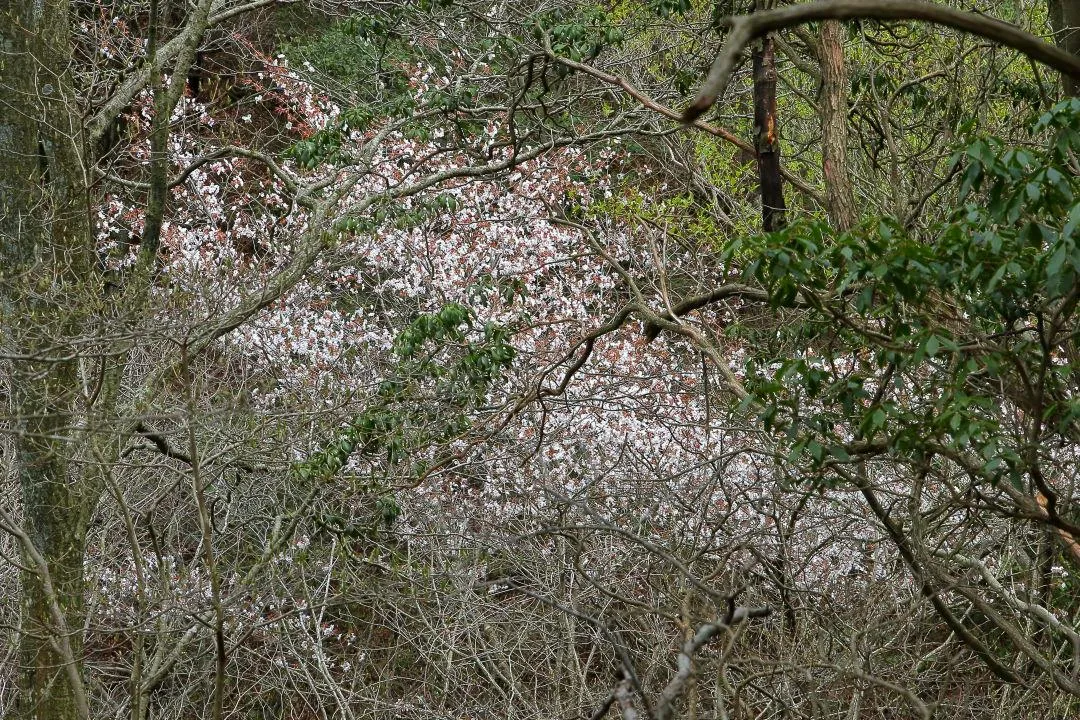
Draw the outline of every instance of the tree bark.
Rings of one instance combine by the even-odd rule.
[[[92,218],[96,200],[90,182],[96,138],[87,129],[71,69],[72,13],[69,0],[0,0],[0,187],[0,333],[16,359],[10,366],[9,412],[16,424],[15,459],[22,496],[23,526],[5,528],[18,535],[23,546],[19,716],[36,720],[72,720],[90,717],[82,676],[85,578],[84,568],[87,528],[130,422],[119,423],[118,401],[132,342],[106,339],[118,329],[133,331],[134,321],[145,309],[156,261],[157,237],[165,211],[167,158],[165,152],[170,116],[181,96],[188,71],[210,23],[211,0],[198,0],[170,48],[172,80],[166,84],[150,71],[155,107],[153,155],[142,252],[137,268],[110,291],[97,265]],[[155,21],[150,67],[158,68],[161,45]],[[103,328],[102,347],[91,346]]]
[[[1048,10],[1056,44],[1062,49],[1076,56],[1080,56],[1080,0],[1048,0]],[[1064,74],[1062,76],[1064,95],[1070,97],[1080,95],[1080,79]]]
[[[843,49],[843,28],[837,20],[829,20],[822,23],[818,41],[817,51],[822,77],[821,101],[822,157],[827,209],[830,221],[836,228],[846,231],[854,226],[858,217],[847,155],[849,83]]]
[[[770,36],[766,35],[754,42],[753,49],[753,87],[754,93],[755,145],[759,173],[763,231],[771,232],[785,226],[785,206],[780,161],[780,150],[778,132],[776,96],[777,77],[774,42]]]
[[[16,424],[16,458],[23,508],[23,561],[18,715],[37,720],[68,720],[89,716],[86,697],[82,684],[81,638],[84,609],[83,565],[88,514],[84,486],[76,481],[71,444],[82,410],[79,366],[64,342],[83,331],[85,294],[95,271],[81,127],[70,71],[70,9],[67,0],[40,1],[0,0],[0,39],[6,51],[0,59],[5,110],[0,131],[0,197],[0,304],[6,344],[21,358],[10,365],[10,413]]]

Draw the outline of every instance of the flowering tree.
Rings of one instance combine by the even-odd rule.
[[[285,357],[310,375],[288,375],[279,386],[250,390],[255,407],[267,407],[289,392],[312,393],[339,376],[364,374],[365,384],[394,381],[394,372],[345,346],[363,338],[362,350],[387,350],[393,333],[362,319],[380,315],[382,297],[416,298],[417,283],[409,257],[356,255],[356,244],[382,223],[387,211],[409,213],[411,199],[438,187],[448,193],[427,199],[429,216],[449,208],[462,182],[524,167],[523,181],[543,168],[525,165],[556,149],[585,145],[627,130],[623,121],[583,134],[542,114],[534,104],[485,105],[481,94],[460,109],[451,76],[486,73],[497,86],[499,76],[462,55],[447,57],[447,66],[400,68],[410,82],[405,116],[376,123],[362,111],[339,112],[274,65],[264,64],[265,77],[251,79],[253,108],[285,117],[279,126],[298,135],[286,162],[277,161],[273,137],[259,137],[238,128],[253,119],[244,109],[220,117],[191,95],[205,39],[270,2],[227,4],[205,0],[186,10],[177,23],[152,1],[148,8],[100,6],[54,2],[4,5],[5,91],[3,227],[5,357],[13,435],[4,457],[19,479],[20,511],[3,510],[2,525],[18,542],[22,562],[20,713],[35,717],[88,717],[93,715],[82,669],[88,539],[104,495],[113,496],[134,542],[140,519],[126,503],[121,467],[141,441],[189,467],[184,474],[198,510],[199,536],[212,602],[210,618],[220,663],[225,663],[224,614],[228,592],[213,556],[210,487],[195,425],[194,377],[224,368],[208,359],[233,347],[279,370]],[[466,334],[468,310],[437,313],[397,354],[410,359],[427,338],[462,344],[465,377],[491,379],[509,358],[496,324]],[[133,670],[131,700],[136,715],[146,712],[141,699],[160,682],[177,657],[158,645],[150,665]],[[242,579],[260,571],[291,539],[291,532],[312,501],[291,510]],[[338,446],[369,451],[387,419],[359,414],[355,431]],[[149,415],[186,417],[188,448],[179,451]],[[361,282],[376,304],[332,312],[335,292],[348,294]],[[410,140],[422,122],[442,118],[455,135]],[[351,454],[342,448],[341,457],[317,471],[296,465],[301,482],[339,470]],[[429,308],[397,302],[382,315],[392,323]],[[142,613],[154,615],[143,594],[149,565],[136,568]],[[223,670],[219,665],[212,715],[221,716]],[[421,383],[418,391],[442,393],[446,387]],[[329,158],[337,161],[326,171],[307,171]],[[165,574],[170,563],[161,555],[152,566]],[[474,402],[484,398],[483,383],[472,388]],[[483,222],[474,211],[459,223]]]
[[[268,672],[309,689],[295,697],[257,697],[266,709],[331,697],[345,710],[356,705],[355,667],[372,668],[355,648],[373,572],[391,572],[402,597],[366,633],[370,646],[390,627],[418,649],[426,634],[476,644],[517,667],[524,651],[562,631],[573,607],[587,628],[559,652],[616,654],[618,698],[598,661],[583,660],[567,697],[544,694],[529,713],[656,695],[667,708],[686,690],[689,675],[663,671],[674,650],[637,657],[651,642],[643,632],[628,650],[607,625],[628,633],[623,612],[651,596],[670,598],[682,582],[705,589],[709,609],[685,613],[684,624],[702,624],[703,641],[756,613],[726,605],[746,583],[734,578],[715,590],[680,553],[698,553],[698,564],[723,556],[718,538],[696,551],[697,537],[730,515],[745,532],[754,520],[735,499],[747,490],[715,486],[719,468],[753,472],[718,428],[707,398],[710,376],[686,345],[645,352],[644,338],[595,331],[595,315],[641,292],[620,258],[638,256],[633,273],[662,273],[667,262],[703,262],[693,247],[668,247],[660,234],[633,239],[621,221],[596,234],[579,222],[623,192],[619,171],[636,172],[615,140],[633,131],[643,138],[658,132],[640,111],[604,113],[586,128],[572,110],[603,104],[603,90],[576,85],[544,59],[512,64],[522,51],[487,45],[440,54],[439,43],[420,43],[426,51],[384,62],[385,83],[355,108],[234,37],[237,66],[249,64],[233,106],[191,79],[209,63],[196,49],[248,7],[203,3],[172,32],[154,5],[121,20],[98,8],[6,9],[17,27],[41,30],[19,35],[17,98],[60,96],[42,125],[24,127],[11,154],[35,181],[6,197],[5,232],[17,262],[5,280],[13,429],[11,469],[21,474],[22,508],[3,517],[23,556],[22,661],[20,712],[37,717],[87,716],[124,703],[139,718],[156,702],[189,713],[185,696],[164,692],[174,676],[205,683],[206,715],[222,716],[239,693],[232,680]],[[537,628],[526,647],[487,633],[467,609],[481,597],[494,613],[506,591],[539,594],[519,578],[530,567],[551,580],[543,614],[515,604],[500,610]],[[479,687],[453,663],[456,641],[423,649],[421,669],[444,687]],[[546,562],[567,531],[582,536],[562,549],[560,568],[583,562],[603,571],[569,583]],[[555,14],[542,16],[561,49],[583,57],[595,51]],[[46,46],[79,48],[103,74],[82,74],[63,57],[36,52]],[[640,584],[636,568],[642,547],[657,558],[656,586]],[[424,628],[406,617],[452,599],[461,612],[436,616]],[[86,127],[85,133],[63,133],[34,144],[57,120]],[[650,621],[656,635],[677,638],[666,609]],[[432,573],[456,583],[416,600]],[[622,584],[614,606],[599,591],[607,576]],[[688,525],[698,507],[679,498],[701,497],[710,520]],[[119,664],[126,669],[121,683],[99,680]],[[95,689],[88,692],[81,666],[88,657]],[[371,46],[368,24],[348,29]],[[23,232],[25,218],[35,218],[40,238]],[[525,554],[516,536],[539,533]],[[657,480],[649,491],[633,479],[644,473]],[[521,692],[501,695],[509,713]],[[447,562],[456,551],[471,559],[463,566]],[[446,28],[423,14],[421,29]],[[524,677],[499,667],[512,687]]]
[[[569,6],[361,5],[315,40],[286,42],[282,54],[260,43],[263,3],[201,2],[176,14],[146,3],[1,4],[5,28],[4,191],[0,213],[7,424],[4,523],[11,589],[21,573],[22,603],[2,610],[19,633],[18,712],[32,718],[107,714],[442,717],[671,716],[677,711],[725,716],[885,712],[899,700],[921,717],[949,704],[971,709],[957,688],[993,674],[1012,682],[1041,677],[1071,693],[1074,683],[1058,659],[1074,641],[1058,591],[1073,537],[1067,474],[1034,471],[1070,462],[1068,373],[1056,368],[1032,386],[1004,360],[1041,357],[1046,368],[1066,367],[1063,324],[1037,343],[1029,329],[998,350],[1000,327],[975,328],[983,283],[947,269],[998,263],[989,304],[1012,314],[1034,282],[1032,313],[1068,318],[1069,226],[1042,220],[1069,207],[1067,107],[1039,127],[1065,138],[1065,150],[1036,157],[975,145],[965,186],[991,185],[991,216],[972,206],[946,227],[933,252],[889,221],[837,235],[821,223],[797,222],[781,235],[746,239],[756,215],[738,153],[753,151],[737,99],[691,141],[664,123],[688,97],[712,20],[679,2],[608,12]],[[815,190],[818,171],[779,169],[793,189],[792,215],[827,212],[853,227],[849,197]],[[1002,230],[994,258],[971,256],[968,237],[1023,217],[1057,235],[1039,254]],[[843,44],[833,24],[818,55],[842,76]],[[786,141],[810,147],[819,123],[799,121],[797,101]],[[918,228],[928,200],[947,205],[947,177],[904,220]],[[827,81],[832,146],[845,89]],[[859,188],[886,210],[904,188]],[[985,401],[991,379],[1005,389],[1004,417]],[[917,303],[931,268],[945,298]],[[681,13],[682,31],[655,31],[655,17]],[[876,154],[854,154],[858,172],[877,177]],[[832,148],[821,172],[835,179],[843,148]],[[1030,435],[1065,439],[1034,455]],[[1007,702],[1009,691],[988,687],[981,697]]]

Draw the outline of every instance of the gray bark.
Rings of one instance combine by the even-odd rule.
[[[120,421],[117,402],[131,344],[101,344],[88,354],[98,332],[130,329],[145,305],[154,265],[152,256],[117,287],[109,289],[97,265],[92,224],[95,195],[91,185],[94,141],[85,128],[78,87],[72,76],[72,11],[69,0],[0,0],[0,182],[0,343],[14,359],[8,368],[11,384],[8,412],[16,429],[14,465],[21,489],[22,526],[3,523],[23,544],[19,697],[19,717],[46,720],[71,720],[89,717],[88,701],[81,681],[85,591],[84,560],[88,524],[101,496],[106,471],[129,429]],[[163,149],[170,112],[180,97],[184,77],[207,27],[211,0],[202,0],[189,16],[172,60],[173,83],[154,92],[161,120],[155,121],[156,146]],[[164,152],[157,152],[145,225],[160,228],[166,189]]]
[[[81,635],[84,607],[83,563],[90,487],[77,481],[70,444],[84,411],[76,360],[63,350],[64,339],[81,333],[83,321],[78,300],[92,284],[94,274],[82,137],[70,70],[69,6],[65,0],[27,3],[20,0],[0,1],[3,46],[7,49],[0,75],[5,99],[0,142],[0,177],[4,183],[0,216],[0,298],[5,345],[23,359],[12,362],[9,410],[17,425],[15,460],[23,505],[23,562],[21,616],[19,715],[26,718],[61,720],[88,716],[87,703],[81,683]]]
[[[1055,41],[1060,48],[1073,55],[1080,56],[1080,0],[1048,0],[1048,10]],[[1080,78],[1063,73],[1062,77],[1064,93],[1066,97],[1080,95]]]

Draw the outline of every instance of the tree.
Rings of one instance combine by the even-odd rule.
[[[1049,683],[1070,693],[1067,559],[1074,542],[1068,486],[1071,328],[1066,289],[1074,275],[1067,220],[1074,107],[1057,107],[1035,131],[1065,144],[1010,154],[1015,114],[1043,103],[1039,71],[924,25],[864,25],[846,36],[830,21],[816,34],[787,31],[807,19],[942,19],[1070,71],[1076,59],[1000,22],[920,3],[804,4],[719,22],[680,2],[605,11],[574,6],[355,5],[356,16],[293,15],[322,37],[290,37],[278,59],[257,39],[273,33],[250,15],[274,4],[202,4],[170,14],[163,5],[5,4],[5,103],[3,223],[3,297],[10,436],[4,455],[24,500],[0,519],[23,553],[21,712],[24,716],[294,714],[462,716],[482,707],[499,716],[637,715],[873,712],[902,702],[920,717],[953,705],[972,711],[957,689],[980,681],[994,701],[1013,702],[987,675],[1028,683],[1041,708],[1070,707]],[[761,94],[766,115],[784,117],[785,164],[766,158],[792,224],[779,233],[757,237],[761,183],[746,178],[755,153],[751,75],[736,62],[714,117],[694,120],[695,135],[674,132],[710,55],[709,28],[730,32],[721,60],[736,60],[756,31],[771,31],[779,92]],[[983,121],[1010,139],[976,144],[950,166],[943,148]]]
[[[1080,41],[1077,37],[1076,28],[1080,26],[1080,7],[1077,3],[1066,0],[1048,0],[1047,5],[1055,40],[1060,48],[1073,55],[1080,55]],[[1066,75],[1062,78],[1066,97],[1076,95],[1078,86],[1074,77]]]
[[[1070,524],[1054,514],[1057,501],[1072,494],[1066,479],[1073,438],[1048,441],[1048,423],[1069,437],[1071,421],[1058,414],[1070,403],[1071,389],[1047,378],[1067,376],[1072,333],[1072,229],[1074,190],[1066,180],[1075,106],[1065,102],[1040,118],[1031,133],[1048,135],[1046,151],[1038,155],[979,139],[952,162],[964,175],[959,192],[963,205],[933,238],[914,238],[892,220],[841,235],[821,224],[792,228],[751,243],[741,240],[728,244],[729,274],[739,271],[753,281],[710,298],[740,297],[798,309],[786,322],[805,317],[811,324],[788,326],[803,349],[786,358],[771,346],[754,359],[744,407],[757,408],[765,429],[781,437],[793,472],[822,487],[838,484],[858,489],[909,568],[912,578],[947,626],[1005,682],[1022,683],[1027,673],[1042,674],[1049,685],[1043,702],[1056,708],[1054,690],[1075,694],[1077,689],[1057,659],[1054,639],[1068,647],[1073,636],[1052,607],[1050,568],[1060,556],[1072,557],[1075,540]],[[939,9],[901,3],[848,7],[839,2],[775,12],[776,26],[756,13],[734,22],[732,46],[714,64],[714,75],[687,116],[695,117],[703,100],[723,91],[732,57],[753,36],[802,19],[858,16],[947,18]],[[1016,527],[989,519],[997,515],[1053,528],[1032,555],[1038,566],[1023,597],[1003,587],[994,570],[1018,561],[1014,554],[988,549]],[[960,505],[978,509],[984,532],[975,531],[956,516]],[[1030,637],[1012,614],[1037,616],[1046,629]],[[903,521],[881,495],[907,497],[910,513]],[[971,382],[984,358],[992,367],[990,386]],[[978,629],[966,626],[960,615],[964,606],[981,617]],[[859,335],[850,355],[840,349],[849,331]],[[987,587],[985,593],[960,579],[971,572]],[[837,422],[839,415],[854,410],[859,422]],[[970,23],[971,31],[998,33],[998,28]],[[970,193],[984,184],[986,195],[970,203]],[[1042,456],[1045,445],[1059,448],[1065,455]],[[866,362],[877,363],[880,372],[865,376]],[[953,355],[946,363],[935,360],[942,350]],[[1044,468],[1058,467],[1049,485]],[[952,16],[949,20],[962,27],[969,19]],[[908,419],[894,425],[893,410]],[[998,349],[1010,357],[989,359]],[[1014,370],[1024,378],[1005,379]]]
[[[777,76],[774,39],[766,33],[756,40],[753,50],[754,114],[755,131],[754,146],[758,162],[762,209],[762,229],[766,232],[778,231],[784,224],[785,204],[783,194],[783,182],[780,170],[780,138],[776,96]]]
[[[814,484],[846,483],[860,491],[941,617],[1002,680],[1019,683],[1027,673],[1044,674],[1060,691],[1078,693],[1055,654],[1073,633],[1060,619],[1049,565],[1075,562],[1075,531],[1070,520],[1072,420],[1075,266],[1080,264],[1072,239],[1075,193],[1065,166],[1075,136],[1075,100],[1060,104],[1040,119],[1033,132],[1046,134],[1046,150],[1036,154],[979,139],[957,161],[966,163],[960,196],[967,201],[929,244],[911,237],[887,220],[840,238],[821,226],[779,234],[752,249],[738,243],[731,245],[732,256],[757,258],[746,269],[766,287],[773,304],[805,307],[807,353],[784,361],[772,372],[754,371],[751,395],[764,401],[760,414],[765,428],[784,436],[790,459]],[[1023,597],[1004,587],[994,575],[1020,560],[1001,542],[1027,525],[1047,529],[1034,535],[1044,546]],[[978,630],[965,628],[954,606],[969,604],[983,619]],[[902,521],[881,495],[912,497],[909,515]],[[1028,614],[1047,629],[1033,636],[1014,623]],[[975,531],[957,509],[966,505],[977,509],[981,529]],[[975,572],[975,585],[953,584],[967,572]],[[857,335],[850,354],[840,348]],[[1031,664],[1012,662],[1015,652]]]
[[[543,117],[531,128],[515,126],[519,115],[534,116],[535,106],[495,105],[458,119],[456,90],[442,84],[396,95],[419,118],[442,115],[472,143],[474,123],[498,116],[486,148],[465,147],[453,162],[442,163],[448,147],[433,148],[433,156],[403,159],[413,167],[381,182],[371,182],[371,162],[410,126],[404,118],[361,135],[368,118],[359,110],[318,128],[293,115],[311,137],[292,147],[290,163],[280,164],[269,147],[226,145],[184,127],[201,109],[189,81],[211,32],[275,2],[222,4],[205,0],[169,17],[160,4],[111,6],[114,22],[80,3],[46,2],[3,5],[5,113],[2,247],[4,327],[12,442],[4,458],[19,478],[21,511],[3,511],[2,526],[20,542],[22,576],[20,715],[41,718],[90,717],[93,713],[83,674],[87,546],[89,530],[106,491],[123,503],[115,474],[133,443],[145,439],[170,457],[187,459],[184,476],[192,484],[215,607],[208,621],[216,629],[219,666],[211,716],[221,717],[224,647],[220,579],[213,560],[211,518],[194,437],[189,451],[179,452],[144,419],[155,408],[169,408],[169,383],[192,384],[193,364],[301,284],[316,262],[331,252],[342,233],[355,233],[379,205],[461,179],[496,175],[559,147],[605,138],[606,132],[580,135],[556,128],[541,135]],[[238,158],[257,166],[271,179],[262,195],[241,210],[223,207],[210,218],[220,232],[246,229],[255,244],[276,244],[273,260],[260,272],[235,272],[243,254],[263,256],[259,247],[221,252],[223,276],[211,272],[188,241],[206,229],[205,207],[174,205],[199,194],[190,183],[199,180],[213,203],[223,195],[205,172],[227,173]],[[152,667],[132,670],[132,714],[143,717],[147,693],[159,684],[176,657],[167,655]],[[287,546],[305,506],[302,502],[249,574]],[[304,175],[305,171],[344,151],[349,143],[351,171]],[[317,111],[310,96],[290,99],[276,109],[286,114]],[[128,172],[124,165],[133,158],[146,169]],[[507,142],[492,136],[510,129]],[[127,132],[130,142],[111,148]]]
[[[840,230],[847,230],[855,225],[858,215],[856,208],[848,158],[848,99],[850,92],[850,85],[844,57],[842,26],[838,21],[831,20],[822,23],[816,47],[816,52],[821,70],[822,165],[830,223]]]
[[[1041,707],[1068,708],[1057,692],[1075,693],[1067,668],[1054,659],[1069,650],[1073,632],[1061,620],[1067,608],[1050,609],[1032,598],[1050,597],[1051,571],[1059,552],[1071,555],[1075,538],[1047,507],[1072,494],[1066,479],[1072,439],[1055,443],[1066,455],[1038,460],[1030,440],[1054,413],[1017,388],[1067,404],[1069,389],[1039,390],[1043,374],[1031,367],[1018,371],[1028,380],[1004,382],[996,389],[1015,388],[1003,407],[986,385],[961,391],[964,406],[980,407],[994,419],[982,418],[995,433],[1019,417],[1021,427],[1006,432],[1027,448],[1028,457],[1010,489],[991,474],[1010,463],[995,444],[972,456],[936,454],[948,443],[906,455],[935,425],[939,403],[952,403],[949,383],[921,370],[901,378],[900,368],[936,356],[947,341],[949,353],[988,349],[1006,337],[1026,337],[1016,326],[967,342],[977,331],[966,323],[996,322],[984,296],[998,294],[1003,275],[1024,276],[1024,309],[1057,319],[1035,344],[1064,357],[1072,336],[1067,286],[1071,288],[1069,217],[1074,189],[1063,185],[1053,193],[1042,187],[1044,176],[1065,183],[1071,106],[1062,104],[1041,119],[1032,132],[1052,134],[1046,156],[981,142],[951,161],[951,169],[929,192],[930,196],[949,185],[954,172],[966,173],[959,190],[961,203],[993,166],[988,213],[972,202],[950,214],[955,224],[933,223],[931,232],[912,235],[909,216],[856,229],[849,237],[819,224],[804,225],[759,240],[728,243],[728,268],[711,290],[681,300],[660,296],[666,312],[654,313],[638,304],[632,309],[650,324],[690,338],[723,368],[720,342],[707,331],[716,320],[707,314],[696,322],[677,322],[686,314],[714,304],[729,304],[719,315],[725,325],[741,312],[750,317],[759,302],[775,307],[775,321],[757,331],[747,322],[747,344],[761,348],[750,367],[753,382],[745,387],[735,374],[726,376],[731,391],[781,439],[788,476],[821,488],[857,488],[939,618],[1000,680],[1027,684],[1029,672],[1042,677]],[[741,51],[758,36],[809,20],[845,18],[922,19],[945,23],[1022,49],[1074,75],[1076,59],[1002,23],[918,3],[817,3],[731,19],[731,33],[704,88],[685,116],[696,121],[725,90]],[[982,242],[1000,252],[999,228],[1013,226],[1021,218],[1028,218],[1025,263],[980,257]],[[1020,561],[1010,548],[990,563],[987,547],[1027,530],[989,519],[999,513],[1004,518],[1024,518],[1036,524],[1028,559]],[[880,445],[865,441],[889,415],[876,403],[899,392],[889,407],[914,414],[906,426]],[[1028,562],[1037,565],[1024,593],[1011,592],[994,572]],[[822,393],[835,393],[828,402],[837,411],[865,406],[860,423],[844,424],[817,412]],[[908,333],[927,332],[929,326],[962,333],[964,341],[923,338],[926,344],[907,345]],[[892,357],[885,372],[868,381],[861,369],[863,360],[876,356],[873,347]],[[943,316],[878,323],[894,310],[903,314],[913,307],[937,307]],[[960,473],[978,473],[994,492],[958,485],[948,462],[960,462]],[[889,257],[929,273],[903,280],[889,271]],[[982,533],[956,518],[961,505],[988,525]],[[915,508],[901,521],[883,495],[907,499],[898,506]],[[1058,465],[1057,483],[1046,486],[1040,462]],[[861,335],[849,356],[839,349],[848,330]],[[862,320],[849,322],[833,302],[867,314]],[[965,573],[975,574],[988,588],[985,594],[965,585]],[[1024,614],[1045,626],[1032,643]],[[944,413],[952,430],[964,426],[955,407]],[[966,448],[972,441],[971,431],[960,429],[953,438]],[[1027,352],[1005,350],[1014,366]],[[961,372],[964,361],[954,359],[942,366]],[[863,268],[860,282],[850,272],[852,261]],[[929,478],[946,486],[943,494],[929,488]],[[816,290],[803,282],[803,272],[816,277]],[[936,402],[915,399],[925,387]],[[1044,319],[1032,319],[1030,328],[1046,328]],[[1056,363],[1044,357],[1040,362],[1046,369]],[[926,289],[945,287],[944,297]],[[937,407],[921,417],[923,404]],[[928,196],[914,203],[918,213]],[[885,454],[893,464],[877,465]]]

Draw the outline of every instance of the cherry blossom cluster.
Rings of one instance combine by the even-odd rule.
[[[513,327],[520,360],[503,393],[507,398],[526,394],[539,382],[555,383],[566,365],[566,351],[622,300],[619,278],[590,244],[597,241],[611,257],[640,257],[647,270],[653,263],[629,227],[616,227],[598,240],[564,218],[622,191],[618,145],[561,148],[490,177],[455,179],[397,200],[376,204],[359,229],[325,229],[335,236],[307,275],[284,297],[224,340],[225,345],[274,371],[275,384],[252,389],[254,407],[266,409],[314,401],[332,405],[336,398],[366,391],[386,373],[392,337],[414,315],[454,301],[473,307],[479,324],[490,321]],[[481,506],[494,517],[541,511],[560,496],[572,497],[602,474],[612,489],[632,487],[643,472],[669,480],[668,492],[691,492],[711,482],[709,465],[701,460],[739,438],[726,429],[708,429],[700,363],[688,347],[669,341],[648,349],[641,336],[629,329],[600,339],[592,357],[562,396],[519,413],[500,440],[473,452],[486,477],[480,492],[448,470],[417,490],[414,510],[428,492],[433,499]],[[169,293],[186,299],[189,313],[217,313],[288,264],[308,228],[309,214],[289,198],[281,181],[252,159],[227,157],[199,164],[230,123],[242,135],[246,112],[227,119],[192,97],[177,107],[169,149],[173,172],[198,163],[171,197],[174,209],[163,231],[162,255]],[[429,139],[418,139],[403,128],[380,135],[381,126],[348,130],[342,162],[309,171],[283,160],[282,169],[303,181],[346,180],[353,183],[338,212],[346,218],[354,205],[430,174],[476,164],[476,158],[446,144],[437,126]],[[343,110],[278,59],[267,61],[250,82],[261,90],[254,100],[271,107],[294,136],[305,137],[333,126]],[[114,251],[118,226],[137,235],[138,204],[111,195],[100,215],[102,251]],[[420,64],[407,68],[418,98],[448,87],[453,69]],[[505,127],[492,120],[473,143],[496,156],[504,152]],[[678,512],[671,504],[657,503],[647,512],[661,525]],[[142,96],[135,112],[144,133],[149,131],[149,97]],[[754,485],[753,474],[736,461],[728,469]],[[377,142],[363,165],[351,165],[348,159]],[[136,142],[131,155],[145,162],[149,145]],[[733,346],[732,364],[738,373],[740,349]],[[761,516],[748,505],[738,512],[757,519]],[[553,368],[543,381],[537,370]]]
[[[505,122],[493,118],[460,147],[436,120],[425,135],[387,119],[364,127],[341,127],[346,111],[277,57],[246,78],[252,99],[227,112],[189,96],[176,108],[168,149],[170,176],[184,178],[172,190],[160,248],[161,280],[155,291],[177,325],[225,312],[290,266],[304,243],[322,243],[316,262],[286,294],[221,341],[219,350],[240,356],[272,381],[247,388],[253,410],[271,416],[355,408],[393,371],[392,339],[415,315],[457,302],[473,309],[477,334],[486,322],[511,327],[518,356],[509,376],[475,418],[475,431],[413,459],[455,458],[415,487],[393,491],[402,511],[394,531],[409,539],[410,551],[432,558],[451,551],[513,547],[518,519],[602,522],[672,547],[717,527],[705,557],[749,563],[748,545],[772,554],[782,545],[770,504],[778,502],[770,464],[755,454],[756,440],[747,429],[728,427],[699,351],[666,335],[649,345],[634,323],[598,339],[590,357],[559,394],[519,406],[517,400],[558,384],[581,348],[578,342],[630,298],[626,286],[603,256],[635,259],[634,272],[647,276],[702,261],[690,248],[653,253],[645,231],[615,217],[598,233],[579,222],[594,204],[628,192],[622,172],[627,155],[618,142],[558,148],[494,174],[454,177],[414,193],[398,192],[426,177],[506,159],[512,152]],[[334,543],[311,527],[276,558],[256,587],[241,587],[235,573],[222,579],[229,634],[244,638],[245,660],[283,671],[312,666],[344,683],[369,662],[356,630],[312,604],[312,591],[330,592],[338,581]],[[846,524],[842,539],[826,521],[805,529],[786,549],[795,583],[819,590],[835,587],[856,570],[883,576],[888,552],[851,502],[812,502],[816,516]],[[192,614],[211,611],[210,578],[198,560],[165,555],[166,568],[148,567],[151,603],[141,608],[180,628]],[[139,194],[120,184],[98,211],[99,252],[114,271],[129,266],[138,251],[142,206]],[[93,559],[97,593],[93,627],[122,631],[140,606],[130,556]],[[642,547],[612,537],[591,547],[581,560],[588,571],[609,575],[645,598],[651,590],[634,574],[642,561]],[[337,157],[313,169],[285,152],[292,142],[341,128]],[[301,187],[346,188],[332,219],[315,227],[312,212],[288,191],[286,179]],[[417,105],[450,87],[456,67],[407,66]],[[130,114],[138,135],[125,160],[134,168],[148,164],[152,101],[143,93]],[[223,142],[260,147],[278,169],[252,157],[214,155]],[[354,456],[345,473],[398,477],[376,459]],[[375,566],[389,566],[391,552],[371,543],[362,548]],[[348,511],[361,515],[371,497],[353,493]],[[731,342],[729,360],[739,375],[745,352]],[[539,557],[553,557],[554,544],[539,539],[533,546]],[[469,569],[468,582],[481,582],[488,567],[479,562]],[[295,460],[314,448],[293,448]]]

